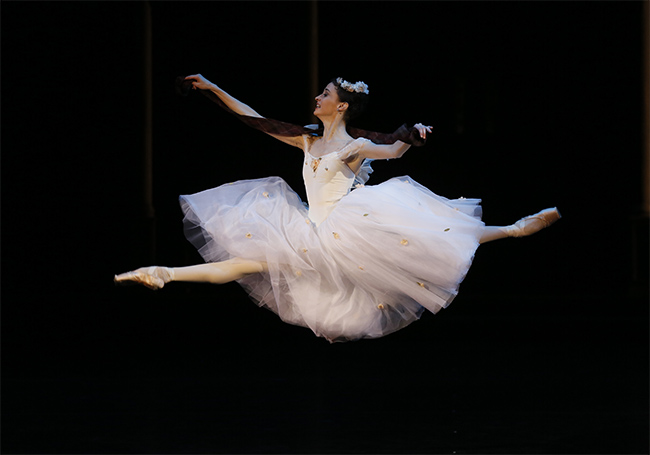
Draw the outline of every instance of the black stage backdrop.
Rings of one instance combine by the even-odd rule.
[[[318,2],[320,87],[336,76],[370,84],[371,108],[354,126],[389,132],[404,122],[433,124],[434,131],[425,147],[411,149],[400,161],[375,162],[370,184],[406,174],[444,197],[482,197],[486,224],[503,225],[547,207],[558,206],[564,219],[536,236],[482,245],[458,297],[448,309],[383,339],[331,345],[255,306],[235,283],[223,286],[173,284],[161,291],[113,287],[112,275],[149,264],[188,265],[202,261],[183,236],[178,197],[235,180],[279,175],[303,197],[300,152],[246,127],[201,96],[176,97],[174,77],[199,72],[264,115],[296,123],[310,123],[314,96],[309,81],[311,2],[2,2],[2,453],[648,453],[647,227],[640,227],[643,90],[642,2]],[[150,12],[152,34],[153,220],[143,210],[146,11]]]

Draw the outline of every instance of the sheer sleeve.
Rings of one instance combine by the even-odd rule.
[[[369,139],[376,144],[392,144],[399,140],[403,142],[417,147],[425,145],[426,139],[421,138],[418,130],[414,127],[409,127],[405,124],[404,124],[394,132],[389,134],[370,131],[351,127],[347,127],[348,134],[355,138],[361,137]]]
[[[351,142],[338,152],[338,158],[342,160],[348,160],[359,152],[367,143],[371,143],[373,141],[360,137]]]

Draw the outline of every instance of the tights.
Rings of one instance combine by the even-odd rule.
[[[197,282],[206,282],[214,284],[223,284],[240,279],[249,274],[262,272],[267,270],[266,263],[238,258],[234,258],[223,262],[201,264],[193,266],[173,268],[164,268],[169,274],[170,281]],[[159,272],[160,274],[165,272]]]
[[[512,227],[489,226],[485,226],[484,231],[479,241],[480,245],[494,240],[503,239],[511,236],[510,231]]]

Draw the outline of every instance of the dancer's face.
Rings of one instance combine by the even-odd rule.
[[[315,98],[316,102],[316,107],[313,114],[319,117],[323,117],[336,115],[340,107],[341,107],[347,103],[341,103],[337,93],[335,85],[333,83],[329,83],[321,94]]]

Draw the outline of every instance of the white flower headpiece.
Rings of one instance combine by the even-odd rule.
[[[340,87],[349,92],[353,92],[360,93],[369,94],[368,86],[363,81],[359,81],[353,84],[339,77],[336,80]]]

